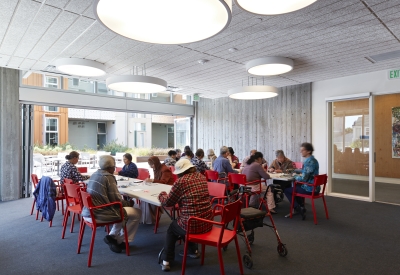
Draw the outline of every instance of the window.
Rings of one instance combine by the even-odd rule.
[[[59,108],[58,107],[50,106],[44,106],[44,111],[51,112],[59,112]]]
[[[146,123],[136,123],[136,131],[146,131]]]
[[[53,88],[58,88],[59,86],[59,81],[58,77],[52,76],[45,76],[44,79],[44,87]]]
[[[98,130],[97,133],[100,134],[106,134],[106,123],[102,122],[100,124],[100,122],[96,125],[98,126]]]
[[[45,144],[49,145],[54,146],[58,145],[58,118],[54,118],[46,117],[45,120],[46,125],[45,126]]]
[[[365,131],[364,135],[367,136],[369,136],[369,127],[365,127]]]
[[[106,132],[106,123],[104,122],[98,122],[97,125],[97,143],[98,149],[102,149],[106,144],[107,143]]]

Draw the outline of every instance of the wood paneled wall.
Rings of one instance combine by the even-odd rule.
[[[210,149],[214,149],[216,155],[219,155],[219,148],[224,145],[233,147],[235,151],[235,155],[239,157],[241,162],[244,157],[248,156],[251,149],[256,149],[264,154],[265,159],[270,163],[275,157],[275,150],[283,149],[286,156],[294,161],[301,161],[300,148],[300,144],[304,142],[311,142],[311,83],[304,84],[291,86],[280,88],[278,96],[270,99],[258,100],[236,100],[228,98],[213,99],[206,99],[202,98],[198,104],[197,116],[197,147],[205,150]]]
[[[376,160],[375,173],[377,177],[400,178],[400,158],[392,158],[392,107],[396,107],[400,106],[400,94],[392,94],[390,95],[375,96],[375,144]]]
[[[33,121],[34,129],[34,137],[33,144],[43,144],[43,140],[45,123],[44,117],[54,117],[58,118],[59,128],[58,136],[59,140],[59,144],[65,144],[68,140],[68,108],[59,108],[59,112],[45,112],[43,106],[34,106],[34,123]]]

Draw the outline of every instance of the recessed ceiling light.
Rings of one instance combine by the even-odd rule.
[[[275,97],[278,95],[278,90],[276,87],[264,85],[256,85],[254,86],[244,86],[236,88],[230,89],[228,92],[229,97],[233,99],[248,100],[253,100],[270,98]]]
[[[132,93],[157,93],[165,91],[167,87],[167,82],[164,80],[159,78],[141,75],[122,75],[110,77],[106,79],[106,84],[109,89],[121,92]]]
[[[129,38],[140,41],[158,44],[177,44],[190,43],[203,40],[212,37],[225,29],[229,24],[231,20],[232,0],[175,0],[171,1],[161,0],[95,0],[93,6],[95,15],[99,22],[114,32]]]
[[[255,59],[246,63],[246,69],[250,74],[263,76],[272,75],[277,75],[289,72],[293,69],[294,64],[293,60],[288,58],[282,57],[265,57],[261,58]]]
[[[292,12],[307,7],[318,0],[235,0],[238,6],[243,9],[249,12],[256,14],[267,15],[271,15],[282,14]]]
[[[88,77],[93,76],[100,76],[106,74],[105,69],[105,65],[95,61],[85,59],[75,58],[63,58],[55,61],[55,63],[57,70],[62,72],[68,74],[79,76],[84,76]]]

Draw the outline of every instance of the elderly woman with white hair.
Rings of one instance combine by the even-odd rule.
[[[108,244],[111,250],[116,253],[121,253],[121,251],[125,249],[124,234],[127,233],[129,242],[133,242],[135,235],[137,231],[141,215],[141,210],[133,207],[133,201],[129,202],[124,200],[118,190],[116,180],[113,174],[115,170],[115,160],[112,156],[105,155],[100,156],[99,163],[100,169],[95,172],[90,178],[87,184],[87,192],[91,195],[94,206],[98,206],[114,202],[121,202],[123,206],[124,222],[122,223],[114,223],[109,235],[106,235],[104,239],[105,243]],[[120,219],[120,211],[119,206],[113,206],[111,207],[98,209],[94,209],[94,215],[97,222],[111,222]],[[82,214],[85,220],[91,220],[89,210],[84,206]],[[126,227],[128,232],[124,232],[123,228],[123,224],[126,223]]]

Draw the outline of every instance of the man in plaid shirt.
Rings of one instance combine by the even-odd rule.
[[[168,207],[175,206],[178,202],[180,213],[179,217],[170,224],[167,232],[161,266],[163,271],[170,271],[170,262],[174,260],[175,252],[175,244],[179,236],[185,236],[188,229],[188,221],[189,217],[194,216],[206,219],[212,219],[212,211],[206,178],[201,174],[196,172],[196,168],[192,165],[190,161],[186,159],[182,159],[175,164],[175,169],[174,174],[177,174],[179,178],[173,185],[169,194],[165,192],[161,192],[158,197],[162,205]],[[213,224],[206,224],[195,220],[191,225],[191,229],[190,233],[198,234],[207,232],[211,230]],[[189,243],[189,247],[188,256],[192,258],[198,258],[199,255],[196,243]],[[178,254],[183,255],[183,250]]]

